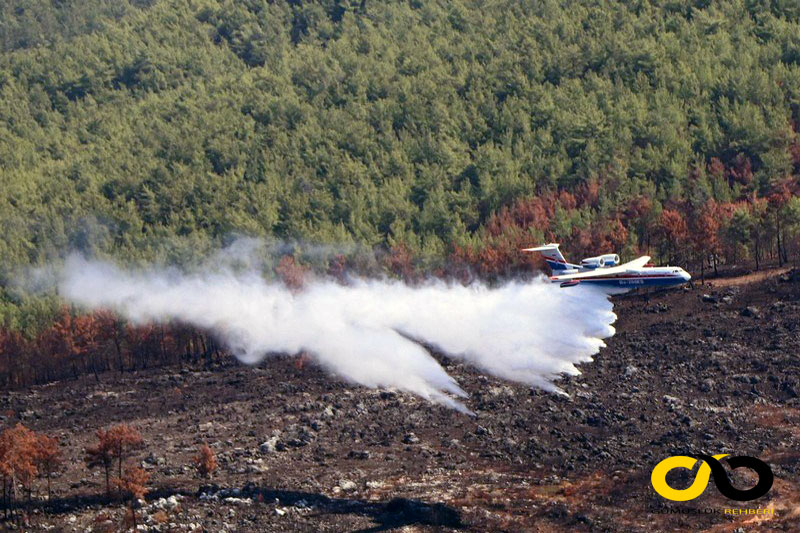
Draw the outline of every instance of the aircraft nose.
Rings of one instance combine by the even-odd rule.
[[[687,282],[691,279],[691,275],[687,272],[684,270],[681,271],[681,276],[683,280]]]

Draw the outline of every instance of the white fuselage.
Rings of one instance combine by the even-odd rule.
[[[588,276],[588,271],[583,271],[578,279],[572,274],[553,275],[550,279],[554,282],[563,283],[575,280],[582,284],[589,284],[616,288],[631,289],[646,286],[667,286],[676,285],[688,282],[692,278],[685,270],[679,267],[667,266],[663,267],[644,267],[629,269],[622,271],[603,272],[612,269],[594,268]]]

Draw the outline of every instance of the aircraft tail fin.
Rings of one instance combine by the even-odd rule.
[[[562,270],[567,270],[577,268],[580,266],[569,263],[560,252],[558,243],[551,243],[542,246],[524,249],[521,251],[530,252],[539,252],[547,263],[550,268],[555,272]]]

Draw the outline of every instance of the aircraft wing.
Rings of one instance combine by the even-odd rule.
[[[554,276],[560,280],[583,279],[581,278],[596,277],[622,273],[629,269],[624,264],[619,266],[604,268],[600,268],[573,274],[558,275]]]
[[[651,257],[649,256],[643,256],[628,262],[619,266],[622,268],[629,269],[638,269],[643,267],[650,261]]]

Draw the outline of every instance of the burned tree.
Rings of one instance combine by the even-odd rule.
[[[198,454],[193,459],[196,469],[199,475],[204,478],[209,478],[217,468],[218,465],[216,457],[213,451],[207,444],[203,444],[200,448]]]
[[[118,487],[125,498],[129,500],[130,504],[129,510],[132,523],[133,532],[137,530],[136,515],[135,508],[137,500],[143,500],[148,491],[147,484],[151,476],[142,469],[137,467],[127,467],[124,475],[114,479],[114,484]]]

